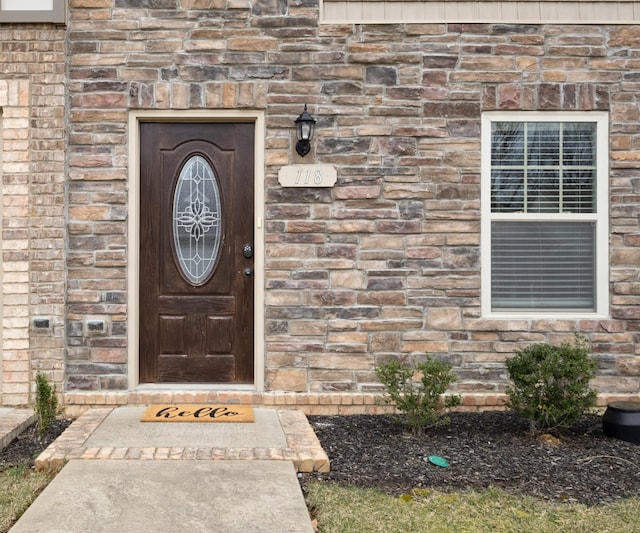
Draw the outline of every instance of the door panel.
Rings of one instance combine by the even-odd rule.
[[[140,164],[141,195],[140,216],[140,382],[243,383],[253,383],[253,258],[243,256],[243,245],[253,243],[253,124],[191,123],[141,123],[140,128],[141,145]]]

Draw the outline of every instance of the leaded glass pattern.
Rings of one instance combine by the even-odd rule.
[[[220,192],[218,182],[212,167],[204,157],[197,155],[191,157],[184,166],[178,178],[173,201],[173,231],[175,252],[183,276],[195,287],[208,282],[217,261],[222,237]]]

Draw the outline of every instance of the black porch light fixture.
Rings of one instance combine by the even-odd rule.
[[[298,141],[296,144],[296,152],[302,157],[306,156],[310,150],[310,141],[313,136],[316,120],[307,112],[307,104],[305,104],[303,112],[299,115],[295,121],[296,127],[296,132]]]

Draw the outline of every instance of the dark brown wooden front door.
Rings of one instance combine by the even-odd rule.
[[[248,123],[153,123],[140,124],[140,295],[140,383],[253,383],[253,303],[254,285],[253,268],[254,126]]]

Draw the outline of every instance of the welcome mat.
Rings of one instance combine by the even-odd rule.
[[[145,411],[141,419],[142,422],[235,422],[250,423],[254,422],[254,415],[252,406],[240,405],[206,404],[165,404],[161,405],[149,405]]]

